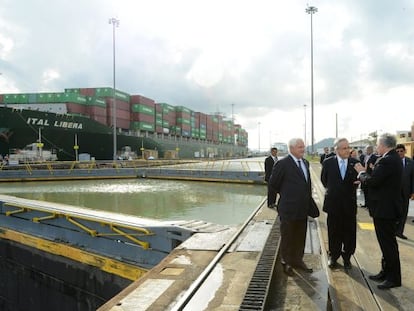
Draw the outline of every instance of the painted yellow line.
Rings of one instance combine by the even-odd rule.
[[[54,255],[65,257],[83,264],[96,267],[103,271],[134,281],[143,276],[148,270],[139,267],[106,257],[88,252],[68,245],[54,242],[15,231],[3,228],[0,228],[0,238],[16,242]]]
[[[364,230],[369,230],[374,231],[375,229],[373,223],[363,223],[359,222],[358,224],[361,229]]]

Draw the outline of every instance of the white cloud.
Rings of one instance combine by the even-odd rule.
[[[235,118],[249,133],[250,147],[258,147],[258,122],[261,122],[261,148],[267,149],[271,140],[286,141],[293,136],[304,136],[304,105],[307,105],[306,134],[308,143],[310,138],[310,16],[305,13],[306,2],[298,0],[279,2],[273,0],[209,1],[126,0],[122,1],[100,0],[80,1],[80,0],[48,2],[47,9],[43,0],[24,2],[5,0],[0,5],[0,79],[0,87],[4,92],[19,91],[60,91],[68,87],[112,86],[112,28],[107,22],[110,17],[120,18],[120,26],[116,30],[117,88],[132,94],[142,94],[155,100],[186,106],[197,111],[211,112],[220,110],[230,116],[233,103]],[[410,103],[414,90],[414,43],[411,30],[414,2],[402,0],[397,4],[384,0],[376,1],[360,1],[316,0],[310,4],[319,8],[313,17],[314,35],[314,117],[315,141],[336,135],[335,115],[338,115],[338,131],[341,136],[358,137],[374,130],[396,131],[410,128],[413,119],[409,113],[401,113],[400,109],[410,109]]]

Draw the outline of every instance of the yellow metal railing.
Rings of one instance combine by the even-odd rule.
[[[41,217],[33,217],[32,221],[36,223],[47,220],[52,220],[58,218],[65,218],[69,222],[94,237],[113,236],[121,236],[139,245],[144,249],[150,249],[150,242],[139,240],[136,236],[149,236],[155,234],[146,228],[130,226],[119,224],[115,224],[112,222],[108,222],[87,217],[80,217],[80,216],[62,212],[53,212],[47,211],[41,208],[23,206],[23,205],[5,202],[4,207],[12,207],[17,208],[14,210],[6,211],[4,215],[9,216],[21,213],[31,212],[35,211],[45,213],[49,213],[51,214]],[[80,222],[80,220],[89,221],[89,222],[98,223],[103,226],[108,226],[113,233],[101,233],[96,230],[90,228],[86,225]],[[123,231],[126,229],[136,232],[134,233]]]
[[[132,236],[134,235],[130,234],[129,234],[119,229],[114,225],[110,225],[111,230],[112,230],[122,236],[127,238],[132,241],[138,244],[144,249],[149,249],[149,244],[148,242],[139,240]]]

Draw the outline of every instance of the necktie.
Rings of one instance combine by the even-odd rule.
[[[306,171],[302,165],[302,161],[300,160],[296,161],[298,162],[298,165],[304,176],[306,181],[307,181],[307,176]]]
[[[346,171],[345,162],[343,159],[341,159],[340,164],[340,171],[342,179],[344,179]]]

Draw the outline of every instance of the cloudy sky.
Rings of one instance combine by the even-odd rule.
[[[0,93],[51,91],[60,92],[67,88],[113,86],[112,26],[108,24],[108,18],[115,17],[121,21],[116,31],[116,88],[131,94],[140,94],[161,102],[184,106],[196,111],[211,113],[218,111],[232,117],[249,132],[249,148],[267,149],[272,141],[286,141],[292,137],[304,137],[306,123],[306,141],[311,142],[311,82],[310,15],[305,13],[307,4],[318,7],[318,12],[313,16],[314,70],[314,142],[337,134],[356,140],[375,130],[393,132],[410,129],[414,119],[414,1],[410,0],[316,0],[311,2],[298,0],[281,1],[269,0],[153,0],[149,1],[133,0],[29,0],[0,0]]]

